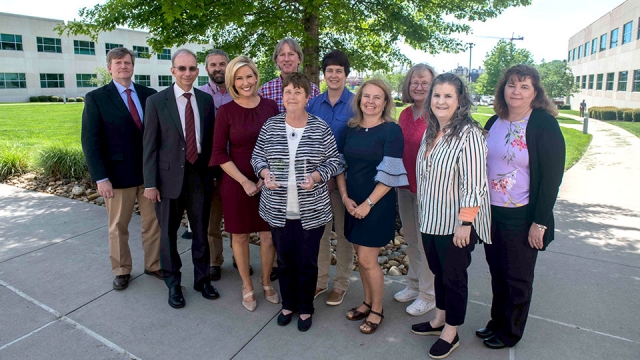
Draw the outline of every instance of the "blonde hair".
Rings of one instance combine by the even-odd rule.
[[[364,117],[360,104],[363,96],[363,90],[368,85],[374,85],[384,91],[386,104],[381,115],[382,119],[386,122],[395,122],[394,117],[396,108],[391,93],[390,87],[384,80],[378,79],[370,79],[362,84],[354,97],[353,101],[354,117],[350,119],[347,125],[352,128],[359,127]]]
[[[225,85],[227,90],[233,99],[238,99],[240,96],[237,90],[234,85],[235,76],[237,71],[244,66],[248,66],[252,71],[256,77],[256,85],[254,86],[253,95],[257,96],[259,89],[259,75],[258,70],[254,62],[248,57],[243,55],[235,58],[229,62],[225,76]]]

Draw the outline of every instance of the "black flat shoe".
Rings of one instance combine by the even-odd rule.
[[[170,288],[169,289],[169,296],[168,301],[169,305],[173,308],[180,308],[184,307],[186,303],[184,298],[183,296],[182,289],[180,285],[177,285]]]
[[[492,349],[501,349],[506,347],[506,346],[498,337],[494,335],[484,340],[484,345],[489,348]]]
[[[306,332],[311,327],[312,323],[312,316],[309,316],[307,319],[303,320],[300,317],[298,320],[298,330],[302,332]]]
[[[130,274],[126,274],[128,275],[119,275],[114,278],[113,283],[113,289],[118,290],[123,290],[127,288],[130,280]]]
[[[448,343],[448,342],[440,338],[434,343],[429,352],[429,356],[434,359],[441,359],[445,358],[459,346],[459,338],[457,334],[453,340],[452,343]]]
[[[485,327],[480,329],[479,329],[475,332],[477,336],[483,339],[487,339],[493,336],[495,333],[492,329]]]
[[[277,321],[278,325],[282,326],[286,326],[287,325],[291,322],[293,314],[293,312],[288,314],[289,315],[284,315],[282,311],[278,316]]]
[[[203,284],[196,286],[194,286],[194,290],[201,292],[202,296],[207,299],[212,300],[219,298],[220,296],[217,290],[214,286],[209,283],[203,283]]]
[[[431,322],[423,322],[425,323],[421,323],[412,325],[411,330],[414,334],[426,336],[427,335],[437,335],[437,336],[441,335],[443,328],[444,330],[444,325],[439,327],[433,328],[430,323]]]
[[[211,266],[209,276],[211,281],[217,281],[221,279],[221,267],[219,266]]]

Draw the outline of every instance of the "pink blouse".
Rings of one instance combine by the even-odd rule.
[[[414,120],[411,105],[402,111],[399,117],[398,123],[402,130],[404,138],[404,148],[402,160],[407,173],[409,184],[408,188],[412,193],[417,194],[416,167],[416,161],[423,135],[427,128],[427,123],[422,115],[418,119]],[[403,188],[407,188],[405,185]]]

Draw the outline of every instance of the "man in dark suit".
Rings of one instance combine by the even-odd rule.
[[[208,299],[214,299],[219,297],[217,290],[211,284],[209,277],[209,264],[210,258],[207,231],[213,187],[213,169],[208,166],[210,157],[213,137],[214,103],[211,96],[193,87],[199,73],[195,54],[188,49],[179,49],[172,57],[172,66],[171,71],[176,81],[173,85],[146,100],[145,127],[143,142],[145,197],[155,203],[156,212],[161,230],[161,240],[160,253],[162,269],[166,284],[169,288],[169,305],[176,309],[186,306],[181,287],[181,260],[177,248],[177,234],[184,211],[187,211],[193,234],[191,252],[194,269],[194,289]]]
[[[127,289],[132,268],[132,261],[128,243],[129,235],[128,228],[136,200],[141,214],[142,242],[144,253],[145,273],[161,279],[159,254],[160,242],[160,229],[157,222],[153,204],[143,196],[144,186],[142,167],[143,145],[142,147],[144,106],[148,97],[156,93],[153,89],[132,83],[135,58],[133,52],[120,46],[109,51],[107,55],[107,67],[114,80],[108,84],[86,94],[82,122],[81,138],[83,150],[92,180],[97,182],[98,191],[105,200],[108,216],[109,247],[112,269],[115,275],[112,287],[117,290]]]

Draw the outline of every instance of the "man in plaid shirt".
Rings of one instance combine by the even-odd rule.
[[[301,48],[296,40],[290,38],[286,38],[279,41],[274,50],[273,59],[280,71],[280,76],[262,85],[258,93],[258,95],[264,98],[268,98],[276,101],[280,112],[284,112],[282,93],[282,80],[285,76],[298,71],[303,58],[303,53]],[[314,98],[320,94],[317,84],[311,83],[311,89],[310,98]]]

